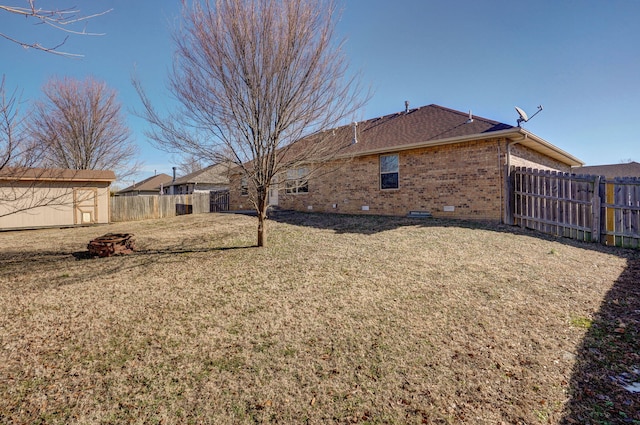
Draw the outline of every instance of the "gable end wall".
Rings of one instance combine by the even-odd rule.
[[[516,144],[511,147],[511,158],[510,162],[512,166],[519,167],[523,167],[544,170],[567,172],[571,172],[571,167],[556,160],[519,144]]]

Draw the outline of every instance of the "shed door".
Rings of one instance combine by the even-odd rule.
[[[98,203],[97,188],[74,188],[74,224],[87,224],[96,223],[98,219]]]

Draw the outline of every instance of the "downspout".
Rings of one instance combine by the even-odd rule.
[[[500,139],[497,142],[497,162],[499,178],[499,182],[503,182],[503,171],[501,165],[501,158]],[[505,223],[504,213],[505,215],[502,193],[503,195],[503,187],[499,191],[499,198],[500,202],[499,204],[499,208],[501,211],[500,223]],[[504,183],[503,184],[504,187]]]
[[[511,147],[516,144],[520,143],[526,140],[528,137],[527,133],[524,133],[520,138],[513,140],[507,144],[505,162],[507,167],[507,171],[505,177],[505,191],[506,189],[507,181],[510,181],[511,175]],[[513,224],[507,207],[507,202],[510,202],[510,200],[505,198],[503,210],[503,221],[507,224]],[[506,197],[510,194],[505,194]]]
[[[173,173],[173,177],[172,182],[170,188],[171,186],[170,193],[171,191],[170,195],[175,195],[176,189],[175,185],[176,175],[176,168],[178,168],[174,166],[172,167]]]

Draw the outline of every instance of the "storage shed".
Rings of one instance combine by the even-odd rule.
[[[115,172],[106,170],[83,170],[4,167],[0,172],[0,230],[11,229],[85,225],[109,222],[110,216],[109,206],[110,186],[115,179]]]

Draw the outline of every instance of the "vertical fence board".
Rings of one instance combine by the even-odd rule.
[[[538,170],[517,167],[512,171],[514,184],[513,194],[515,202],[512,223],[543,232],[583,240],[591,240],[593,229],[593,198],[593,179],[582,177],[578,182],[573,175],[554,171]]]
[[[210,203],[209,211],[213,212],[220,212],[229,210],[229,191],[227,190],[225,191],[221,191],[211,192]]]
[[[510,174],[513,187],[508,202],[513,202],[512,216],[507,218],[513,224],[547,233],[585,241],[601,242],[610,245],[640,248],[640,178],[625,178],[607,179],[601,176],[579,175],[517,167],[513,167]]]
[[[593,242],[598,242],[602,239],[600,237],[601,229],[600,220],[601,213],[600,186],[601,188],[600,176],[595,176],[593,187],[593,204],[591,214],[592,212],[592,229],[591,233]]]
[[[624,231],[623,226],[624,199],[623,193],[623,188],[621,185],[614,183],[614,204],[623,207],[621,208],[614,208],[614,234],[615,246],[623,246],[623,241],[622,236]]]
[[[130,196],[123,196],[113,197],[110,199],[111,217],[111,222],[134,221],[171,217],[183,214],[196,214],[207,213],[211,211],[211,199],[212,195],[208,193],[195,193],[187,195],[174,195]],[[228,210],[228,199],[227,202],[225,211]],[[223,211],[221,207],[218,211]]]
[[[633,248],[638,248],[640,245],[640,211],[636,209],[632,210],[633,216],[631,224],[631,231],[634,237],[633,240]],[[636,208],[640,207],[640,185],[633,185],[633,192],[631,202],[631,206]]]

